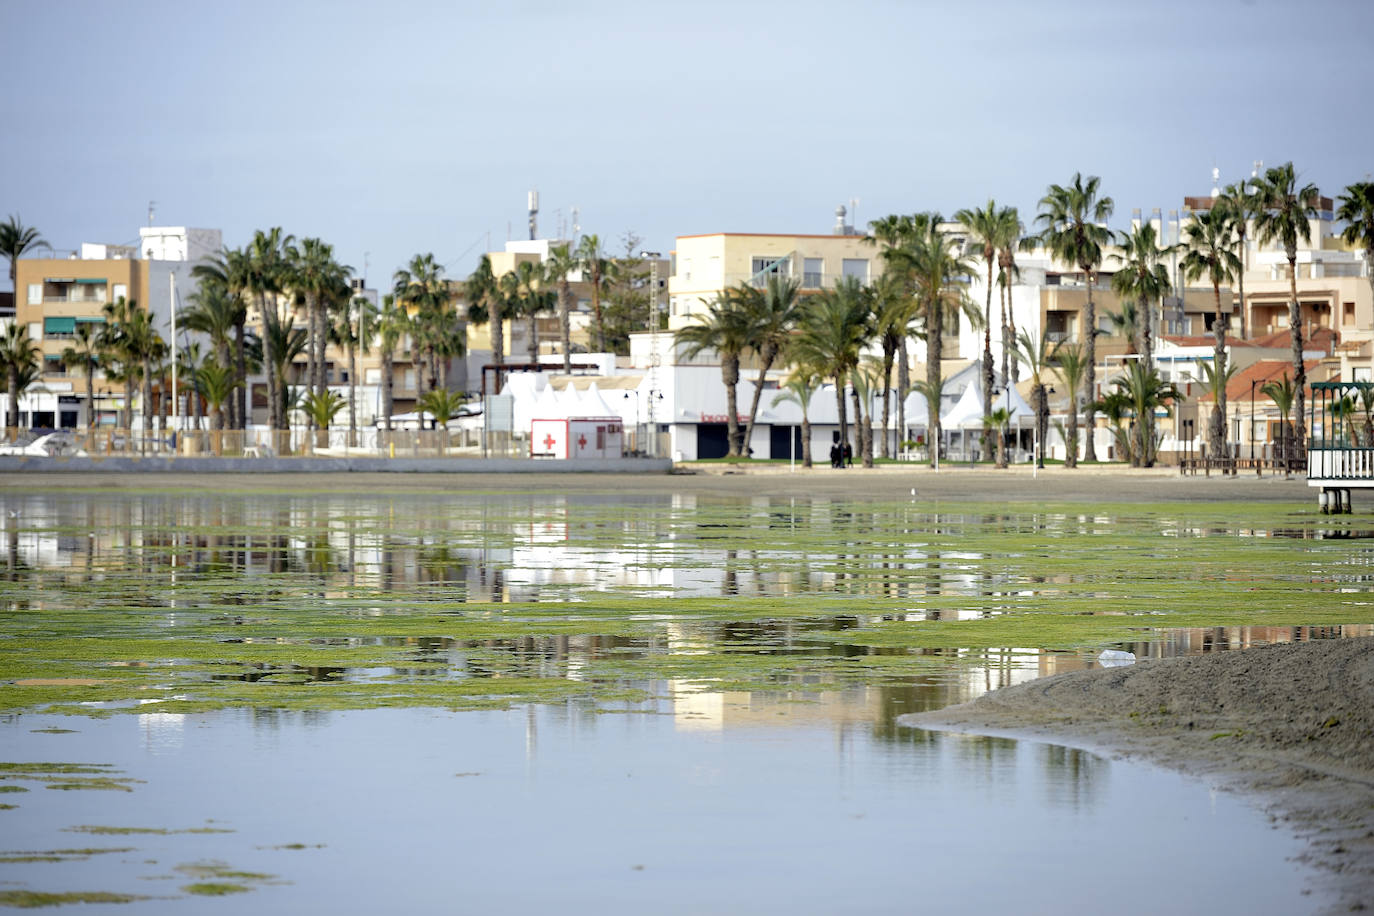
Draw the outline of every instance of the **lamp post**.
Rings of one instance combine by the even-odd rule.
[[[1255,423],[1256,419],[1255,396],[1256,380],[1252,379],[1250,383],[1251,395],[1251,427],[1249,431],[1250,437],[1250,457],[1253,463],[1255,456],[1254,450],[1255,442]]]
[[[623,399],[630,399],[633,395],[635,402],[635,428],[636,432],[634,448],[631,453],[642,453],[642,444],[640,440],[641,432],[640,427],[638,389],[625,391]]]
[[[650,457],[658,457],[656,420],[655,415],[655,400],[662,399],[657,369],[661,362],[659,343],[658,260],[661,256],[659,252],[643,250],[639,254],[640,258],[648,259],[650,263],[649,313],[651,338],[651,349],[649,370],[651,382],[648,398],[648,417],[650,448],[649,453]]]

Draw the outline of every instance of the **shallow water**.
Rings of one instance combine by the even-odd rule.
[[[574,911],[651,912],[958,912],[1106,907],[1116,912],[1308,912],[1294,841],[1236,800],[1163,772],[1050,745],[936,734],[896,726],[896,716],[965,701],[1000,686],[1094,664],[1103,647],[1154,658],[1308,638],[1374,634],[1368,591],[1374,548],[1360,543],[1359,520],[1318,518],[1305,506],[1002,507],[798,499],[745,501],[543,494],[0,493],[0,681],[0,760],[113,764],[134,791],[48,790],[0,794],[0,852],[133,846],[76,861],[0,863],[0,889],[101,890],[175,898],[134,904],[138,912],[233,906],[180,890],[215,869],[277,876],[237,879],[254,910]],[[234,832],[86,836],[63,828],[92,825]]]
[[[189,878],[176,868],[214,860],[237,870],[279,876],[241,899],[257,913],[339,912],[986,913],[989,909],[1046,912],[1082,906],[1119,912],[1296,913],[1309,908],[1292,840],[1242,803],[1172,774],[1051,745],[907,730],[883,737],[862,722],[791,716],[784,706],[766,704],[729,728],[706,727],[684,715],[598,714],[586,709],[537,707],[496,712],[405,710],[283,715],[230,712],[185,717],[143,716],[77,722],[25,716],[0,725],[4,759],[99,760],[147,782],[130,793],[32,790],[4,819],[6,851],[133,845],[133,852],[95,856],[84,862],[0,865],[0,879],[39,889],[96,889],[175,898],[138,902],[136,912],[183,912],[227,905],[180,895]],[[231,833],[106,837],[63,832],[76,825],[220,828]],[[76,734],[34,734],[54,722]]]

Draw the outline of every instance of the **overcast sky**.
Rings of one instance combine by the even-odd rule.
[[[134,240],[154,199],[156,224],[219,228],[232,247],[270,226],[332,242],[340,259],[381,287],[415,253],[433,252],[453,276],[466,276],[486,248],[527,236],[526,192],[540,190],[540,235],[556,235],[577,206],[581,228],[616,249],[627,231],[642,237],[641,248],[669,251],[678,235],[718,232],[827,233],[837,205],[856,198],[859,224],[889,213],[979,206],[989,198],[1020,207],[1028,224],[1047,185],[1094,173],[1117,205],[1113,226],[1125,225],[1132,208],[1177,208],[1185,194],[1208,194],[1214,164],[1225,182],[1248,176],[1253,161],[1294,162],[1301,177],[1331,196],[1374,171],[1374,125],[1367,96],[1374,79],[1374,4],[1364,0],[1165,0],[1161,2],[726,2],[691,0],[683,3],[514,0],[481,3],[355,2],[80,2],[0,2],[7,90],[0,94],[0,215],[17,214],[58,249]]]

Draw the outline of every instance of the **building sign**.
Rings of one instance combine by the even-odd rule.
[[[728,423],[728,415],[724,414],[708,414],[704,413],[700,415],[700,422],[705,423]],[[743,415],[737,415],[737,422],[742,423],[747,423],[747,417]]]

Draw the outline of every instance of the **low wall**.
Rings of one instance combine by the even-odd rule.
[[[476,459],[344,457],[240,458],[193,457],[60,457],[0,456],[0,473],[82,472],[121,473],[304,473],[351,472],[516,474],[521,473],[614,473],[668,474],[674,464],[670,459],[635,458],[583,459],[574,460],[502,458]]]

